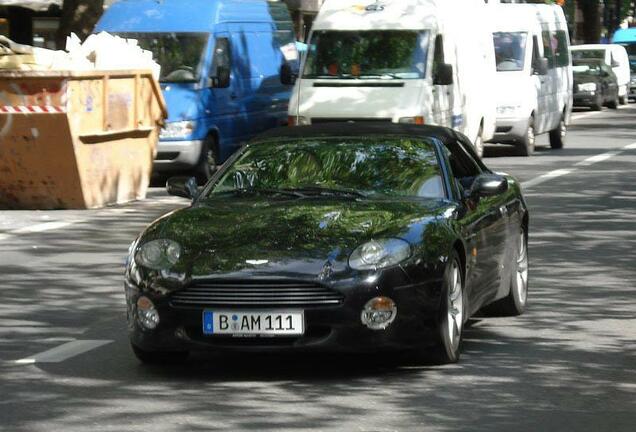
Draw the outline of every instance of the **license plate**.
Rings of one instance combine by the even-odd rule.
[[[203,334],[208,335],[265,336],[287,336],[300,335],[304,334],[304,319],[303,312],[281,312],[275,311],[267,312],[245,311],[241,312],[233,311],[203,311]]]

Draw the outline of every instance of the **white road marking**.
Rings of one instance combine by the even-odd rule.
[[[628,150],[636,149],[636,143],[633,143],[628,145],[624,147],[623,148],[623,149]]]
[[[598,115],[602,113],[602,111],[596,111],[592,112],[589,112],[576,114],[572,114],[572,120],[579,120],[584,118]]]
[[[602,162],[622,153],[622,151],[611,151],[609,152],[593,156],[575,164],[575,166],[589,166],[599,162]]]
[[[561,177],[570,174],[577,169],[559,169],[547,173],[533,179],[521,183],[522,187],[529,188],[543,183],[555,178]]]
[[[113,340],[75,340],[51,349],[23,359],[15,360],[14,363],[20,365],[40,363],[58,363],[113,342]]]
[[[29,226],[11,231],[10,233],[15,234],[37,233],[64,228],[71,225],[77,222],[71,221],[65,222],[47,222],[39,224]]]

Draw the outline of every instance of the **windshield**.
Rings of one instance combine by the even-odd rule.
[[[240,192],[263,192],[282,191],[300,196],[339,192],[354,193],[358,196],[401,196],[431,198],[445,198],[442,178],[435,150],[430,142],[418,139],[398,138],[317,138],[311,139],[264,143],[249,147],[221,176],[208,196]]]
[[[519,71],[523,70],[525,59],[526,46],[527,36],[527,32],[497,32],[493,34],[495,48],[497,71]]]
[[[201,76],[204,58],[204,51],[208,41],[209,35],[205,33],[126,33],[119,36],[137,39],[140,47],[153,53],[154,60],[161,65],[160,82],[183,83],[198,82]]]
[[[573,59],[605,59],[605,50],[599,49],[573,49],[572,52]]]
[[[427,54],[429,43],[429,31],[399,31],[379,30],[377,31],[315,31],[313,35],[304,71],[304,78],[351,78],[418,79],[425,78]]]

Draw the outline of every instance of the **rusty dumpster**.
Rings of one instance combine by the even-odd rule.
[[[93,208],[145,198],[151,173],[160,127],[167,116],[166,106],[157,82],[149,71],[124,71],[48,72],[0,71],[0,209],[80,209]]]

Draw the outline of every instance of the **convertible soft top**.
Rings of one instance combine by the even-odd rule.
[[[271,129],[253,139],[256,142],[273,138],[297,138],[320,137],[337,137],[390,135],[420,137],[418,138],[433,137],[438,139],[446,144],[450,141],[457,141],[459,133],[451,129],[439,126],[419,125],[390,123],[386,122],[359,122],[355,123],[343,122],[341,123],[326,123],[314,125]]]

